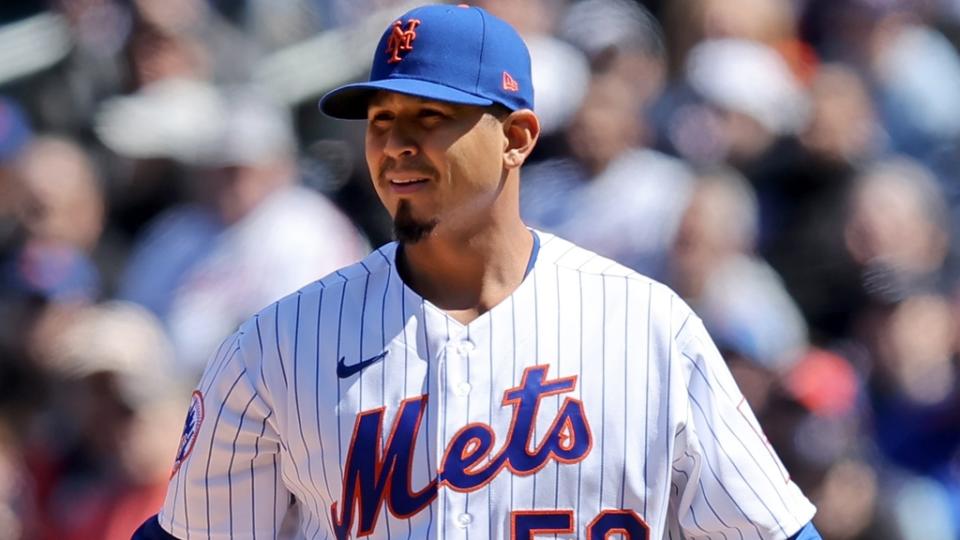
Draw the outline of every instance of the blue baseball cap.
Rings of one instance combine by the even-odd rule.
[[[327,115],[343,119],[366,119],[368,101],[378,91],[390,91],[428,99],[466,105],[487,106],[498,103],[512,110],[533,109],[534,100],[529,53],[524,41],[509,24],[480,8],[463,5],[428,5],[411,10],[395,20],[385,31],[374,54],[370,76],[367,82],[344,85],[321,97],[320,108]]]

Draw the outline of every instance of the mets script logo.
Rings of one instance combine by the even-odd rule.
[[[195,390],[192,395],[177,453],[171,474],[171,478],[175,475],[183,463],[190,454],[196,442],[197,436],[204,417],[203,397],[201,391]]]
[[[367,536],[373,533],[380,512],[384,506],[396,517],[405,518],[420,512],[434,500],[441,486],[460,492],[472,492],[485,486],[506,468],[515,475],[526,476],[534,474],[552,461],[567,464],[577,463],[585,459],[592,447],[592,435],[581,401],[569,397],[565,399],[546,434],[539,441],[533,438],[541,398],[574,391],[577,377],[546,380],[548,365],[537,365],[525,370],[520,385],[504,391],[502,406],[513,406],[512,421],[502,447],[494,452],[495,434],[491,426],[480,423],[469,424],[458,431],[447,446],[436,477],[417,491],[411,484],[415,441],[427,404],[427,395],[402,401],[393,423],[387,444],[383,450],[383,407],[360,413],[356,420],[343,474],[342,499],[330,506],[337,539],[347,539],[359,512],[358,537]]]
[[[408,19],[406,29],[402,29],[402,21],[398,20],[393,23],[385,52],[390,55],[387,63],[397,63],[401,61],[400,53],[413,50],[413,42],[417,35],[415,31],[416,27],[422,22],[417,19]]]

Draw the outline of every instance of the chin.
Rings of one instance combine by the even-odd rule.
[[[393,222],[394,236],[398,241],[410,244],[420,242],[430,235],[438,224],[438,220],[434,218],[425,219],[414,215],[410,202],[405,199],[401,199],[393,216]]]
[[[429,237],[433,232],[436,225],[436,221],[427,223],[412,223],[402,224],[394,223],[394,236],[397,241],[408,244],[414,244],[422,241]]]

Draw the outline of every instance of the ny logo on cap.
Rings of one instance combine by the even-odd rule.
[[[407,29],[402,29],[402,20],[398,20],[393,23],[390,36],[387,43],[387,47],[384,52],[390,55],[388,63],[396,63],[401,61],[400,52],[405,52],[413,49],[412,41],[417,37],[415,29],[422,22],[417,19],[409,19],[407,22]]]

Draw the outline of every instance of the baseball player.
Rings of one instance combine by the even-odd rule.
[[[194,393],[163,509],[135,533],[135,538],[268,538],[499,539],[578,538],[683,539],[819,539],[810,522],[814,510],[773,453],[699,318],[668,288],[555,236],[526,228],[519,217],[519,169],[538,139],[528,50],[511,26],[480,9],[466,6],[425,6],[402,15],[386,29],[375,51],[370,81],[338,88],[321,99],[321,110],[337,118],[366,119],[366,156],[376,191],[393,218],[398,241],[379,248],[360,263],[335,272],[262,310],[220,345]]]

